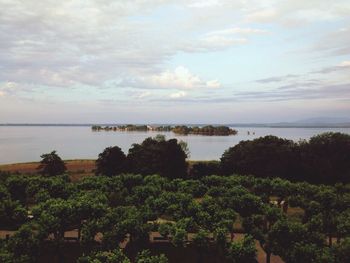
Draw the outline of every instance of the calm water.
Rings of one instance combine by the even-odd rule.
[[[0,126],[0,164],[21,162],[38,161],[41,154],[56,150],[63,159],[96,159],[98,155],[105,147],[117,145],[126,153],[132,144],[141,142],[146,138],[160,133],[158,132],[92,132],[90,127],[44,127]],[[238,131],[238,135],[232,136],[200,136],[196,135],[182,136],[176,136],[170,132],[163,132],[167,139],[172,138],[176,138],[187,142],[191,153],[190,160],[210,160],[219,159],[223,152],[228,148],[236,144],[242,140],[247,140],[266,135],[273,135],[294,140],[307,139],[314,135],[329,131],[336,131],[350,134],[350,128],[267,128],[236,128]],[[255,135],[251,134],[255,131]]]

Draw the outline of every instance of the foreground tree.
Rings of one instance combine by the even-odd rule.
[[[229,262],[236,263],[255,263],[257,262],[256,257],[257,252],[254,240],[252,236],[246,235],[242,241],[235,242],[231,242],[228,247],[227,252],[227,257],[229,261]]]
[[[324,133],[313,137],[307,142],[301,143],[301,151],[304,168],[308,181],[315,183],[333,184],[337,182],[350,183],[350,135],[346,134],[328,132],[330,133]]]
[[[223,173],[228,175],[235,173],[247,175],[250,174],[260,177],[272,177],[293,178],[299,171],[298,166],[300,162],[297,145],[293,141],[279,138],[274,136],[266,136],[250,141],[243,141],[225,151],[221,158],[221,164]]]
[[[80,263],[129,263],[131,262],[120,249],[114,249],[116,250],[108,251],[100,251],[87,256],[80,257],[77,262]]]
[[[33,263],[38,262],[38,258],[40,250],[40,244],[36,234],[32,229],[32,226],[24,224],[19,229],[9,240],[6,247],[8,255],[10,260],[9,261],[3,260],[0,255],[0,262],[10,263]]]
[[[106,148],[103,152],[99,154],[98,158],[96,161],[96,175],[101,175],[112,176],[120,174],[124,172],[126,167],[125,165],[126,163],[126,157],[123,151],[117,146],[113,146],[115,147],[110,147]]]
[[[57,154],[56,151],[51,151],[53,152],[41,155],[42,161],[41,159],[40,164],[37,168],[41,174],[49,176],[53,176],[62,174],[67,170],[65,164],[62,160]]]
[[[187,172],[187,165],[186,160],[187,156],[181,146],[176,139],[164,140],[160,140],[156,138],[147,138],[140,144],[133,144],[132,148],[129,149],[129,153],[127,157],[128,161],[129,167],[130,172],[137,173],[145,175],[156,174],[170,178],[175,178],[184,177]]]
[[[167,257],[163,254],[162,254],[158,256],[152,256],[149,250],[143,250],[142,252],[138,253],[138,254],[135,261],[137,262],[135,263],[168,263],[168,261]]]

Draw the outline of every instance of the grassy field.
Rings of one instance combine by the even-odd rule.
[[[85,177],[94,175],[95,165],[95,160],[83,159],[79,159],[75,160],[66,160],[64,161],[66,165],[67,169],[67,173],[68,173],[72,181],[77,181]],[[26,174],[37,174],[37,167],[39,166],[39,162],[30,162],[28,163],[20,163],[0,165],[0,171],[4,171],[13,173]]]

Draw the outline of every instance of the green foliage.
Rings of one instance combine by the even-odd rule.
[[[18,201],[14,201],[10,199],[6,198],[8,199],[1,199],[0,202],[0,226],[2,226],[2,228],[14,228],[19,226],[25,222],[27,221],[27,211]]]
[[[88,256],[81,257],[78,259],[78,263],[129,263],[131,262],[123,253],[120,249],[116,249],[114,250],[106,251],[102,251],[96,252]]]
[[[200,229],[195,235],[193,238],[193,242],[196,247],[200,249],[206,249],[209,245],[209,232],[206,231],[202,229]]]
[[[237,134],[237,131],[226,126],[214,126],[210,125],[202,127],[197,127],[199,126],[191,127],[182,125],[180,126],[175,126],[172,130],[174,133],[179,134],[186,135],[191,134],[202,135],[213,136],[211,135],[222,136],[233,135]]]
[[[7,245],[7,252],[10,256],[12,261],[10,262],[19,263],[33,263],[37,262],[40,250],[40,244],[38,239],[32,228],[32,226],[28,225],[22,225],[12,238],[10,238]]]
[[[41,159],[40,164],[37,169],[38,169],[41,174],[49,176],[53,176],[62,174],[66,171],[66,167],[64,162],[62,160],[57,154],[56,151],[51,151],[53,152],[41,155],[42,161]]]
[[[217,175],[221,174],[220,162],[216,161],[210,161],[206,162],[196,162],[190,166],[189,173],[189,177],[195,179],[199,179],[209,175]]]
[[[164,254],[162,254],[158,256],[152,256],[149,250],[143,250],[142,252],[138,253],[138,254],[135,261],[137,263],[168,263],[168,259],[166,258]]]
[[[334,250],[336,261],[336,262],[341,263],[347,263],[350,257],[350,238],[348,234],[348,237],[343,240],[343,241],[339,243],[335,246]]]
[[[127,157],[129,165],[129,171],[145,175],[156,174],[170,178],[180,178],[185,176],[187,172],[186,154],[183,150],[181,146],[176,139],[171,139],[167,141],[159,140],[150,138],[146,138],[141,144],[133,144],[132,148],[129,149],[129,153]]]
[[[243,141],[225,151],[221,158],[222,173],[227,175],[235,173],[242,174],[250,174],[259,177],[279,177],[295,181],[307,181],[313,183],[333,184],[341,182],[346,183],[350,183],[350,135],[346,134],[329,132],[314,136],[308,141],[302,141],[297,144],[290,140],[282,139],[271,135],[255,139],[251,141]]]
[[[350,183],[350,135],[347,134],[327,132],[313,137],[306,143],[301,144],[301,149],[302,157],[305,173],[307,176],[307,180],[314,183],[318,183],[333,184],[339,182]]]
[[[157,175],[147,175],[122,174],[114,177],[100,176],[86,178],[79,182],[71,182],[64,176],[47,177],[39,176],[9,176],[0,186],[0,223],[18,222],[12,228],[23,226],[13,238],[1,242],[0,257],[1,262],[30,262],[31,257],[40,261],[40,253],[46,253],[45,248],[49,244],[55,251],[55,257],[64,254],[63,248],[67,241],[64,235],[66,231],[77,230],[78,234],[77,242],[86,257],[80,257],[79,262],[110,262],[114,260],[130,260],[114,249],[123,242],[127,242],[127,249],[150,247],[150,231],[157,231],[174,245],[173,249],[182,250],[195,248],[197,260],[203,262],[205,256],[214,253],[224,262],[226,255],[229,262],[255,262],[255,249],[254,240],[259,243],[268,256],[273,253],[282,257],[285,262],[347,262],[349,246],[349,226],[350,188],[346,185],[326,186],[311,185],[307,183],[295,183],[276,178],[272,179],[257,178],[250,176],[207,176],[199,180],[171,179]],[[243,231],[251,236],[240,242],[229,242],[230,234],[238,231]],[[153,256],[145,251],[140,258],[145,262],[166,262],[164,256]],[[284,213],[280,204],[285,201],[297,206]],[[330,247],[326,237],[337,238],[337,243]],[[290,216],[293,209],[301,210],[299,217]],[[18,254],[18,261],[10,261],[14,253]],[[157,241],[151,245],[157,247]],[[271,204],[270,199],[277,202]],[[33,218],[28,218],[29,213]]]
[[[172,234],[172,242],[175,246],[180,247],[182,247],[186,245],[187,237],[187,231],[184,229],[180,227],[177,227],[173,229]]]
[[[279,138],[274,136],[266,136],[250,141],[243,141],[225,151],[221,158],[222,170],[224,174],[231,174],[235,173],[244,174],[251,174],[260,177],[276,177],[291,178],[301,171],[298,166],[299,161],[297,147],[293,141]]]
[[[227,250],[227,257],[229,262],[236,263],[255,263],[257,262],[256,257],[257,251],[256,249],[254,240],[252,236],[246,235],[242,241],[231,242],[228,247]]]
[[[103,152],[99,154],[98,158],[96,161],[96,175],[101,175],[112,176],[120,174],[126,171],[126,157],[122,150],[117,146],[113,146],[115,147],[107,147]]]

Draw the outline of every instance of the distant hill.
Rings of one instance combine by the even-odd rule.
[[[268,123],[242,123],[230,124],[230,126],[237,127],[286,127],[293,128],[291,127],[300,128],[350,128],[350,118],[340,118],[320,117],[316,117],[318,118],[313,118],[303,119],[292,122],[288,122]]]
[[[350,123],[350,118],[335,118],[323,117],[320,117],[316,118],[311,118],[299,120],[294,123],[307,124],[313,123],[332,124],[339,124]]]

